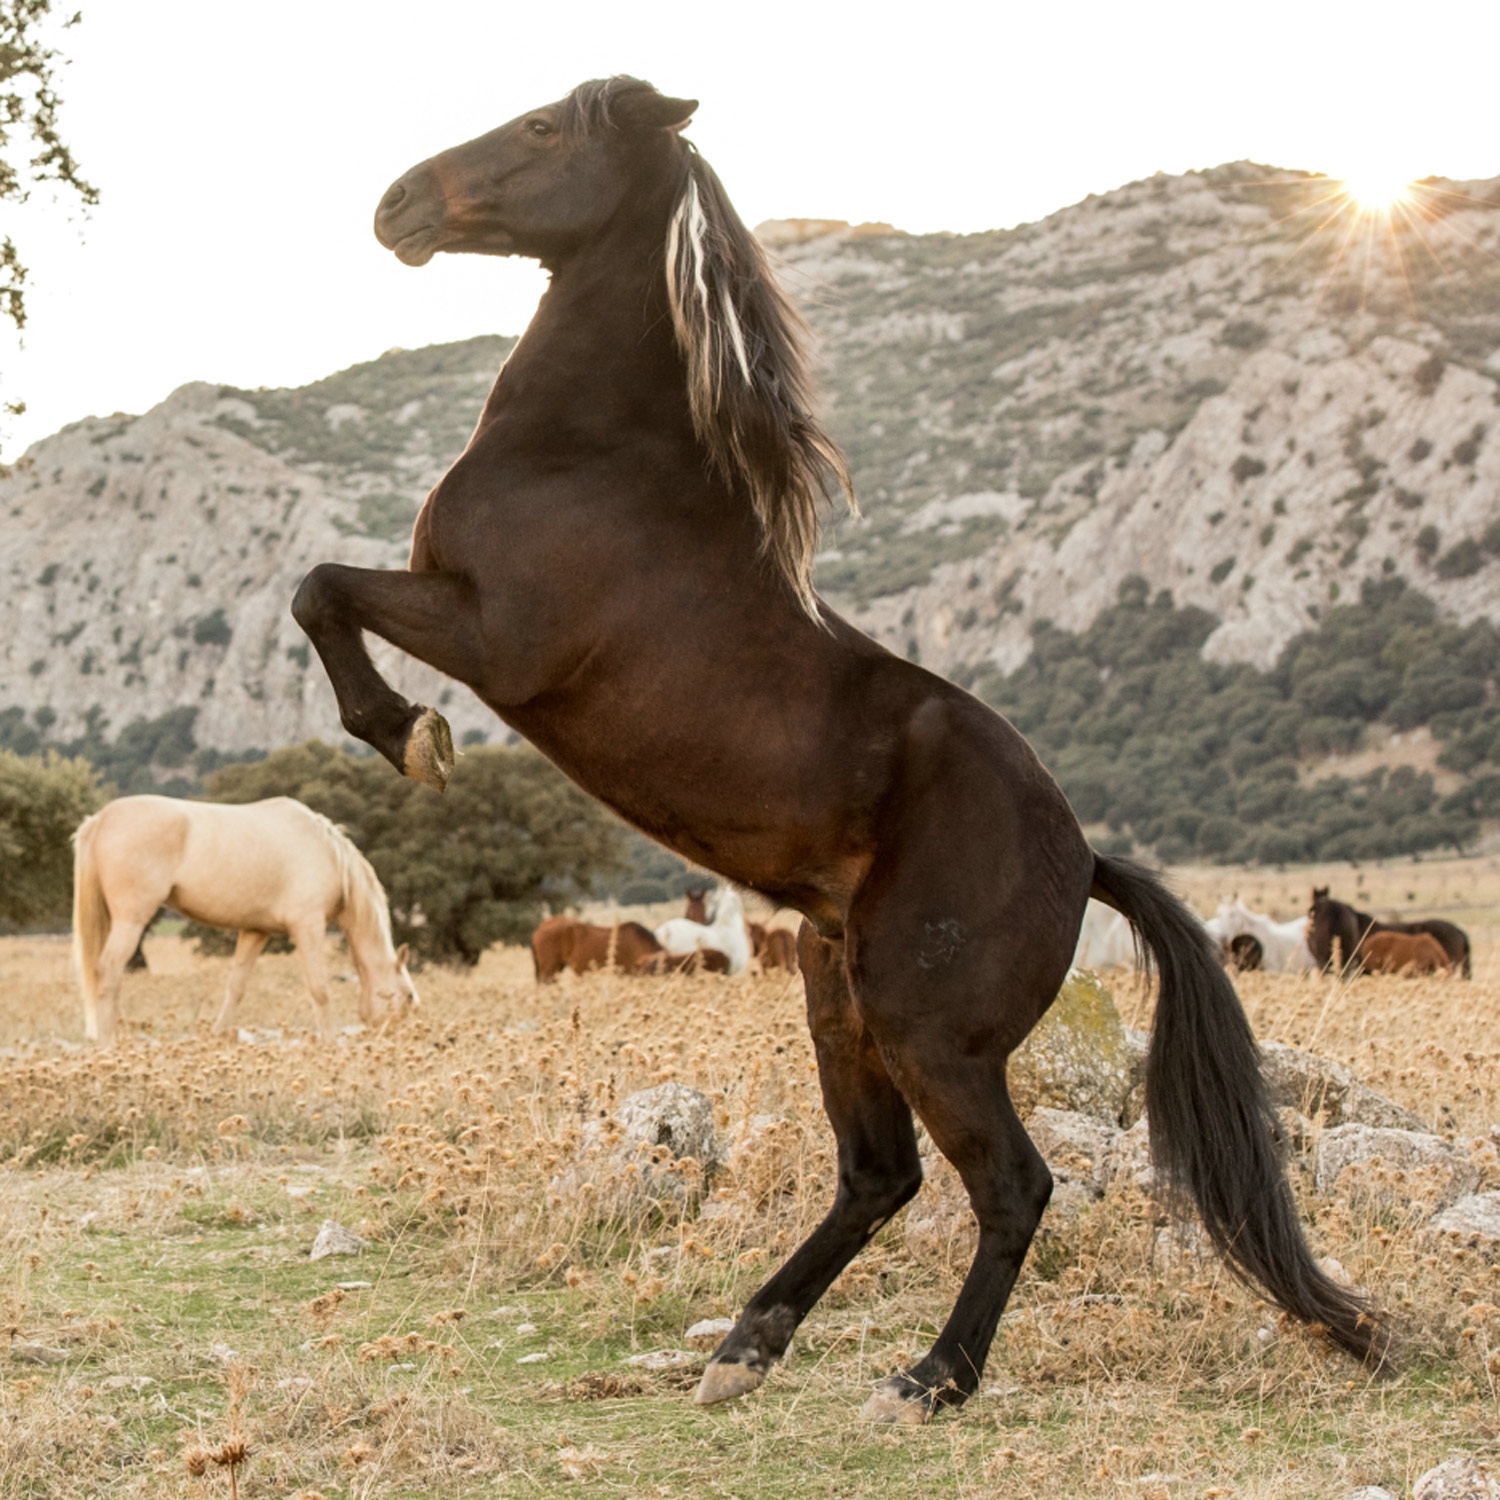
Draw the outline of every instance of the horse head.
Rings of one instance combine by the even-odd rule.
[[[408,970],[409,945],[403,942],[391,956],[388,963],[381,963],[378,972],[372,972],[366,981],[372,1005],[371,1010],[375,1024],[385,1027],[401,1019],[411,1011],[420,1006],[420,998]]]
[[[551,266],[593,237],[636,197],[653,169],[675,190],[680,171],[665,170],[687,149],[676,138],[697,107],[697,101],[667,97],[640,80],[621,77],[581,85],[563,100],[532,109],[483,136],[438,154],[406,172],[383,195],[373,222],[377,239],[407,265],[421,266],[439,252],[533,257]]]

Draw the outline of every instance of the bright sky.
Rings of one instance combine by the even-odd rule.
[[[1244,159],[1345,175],[1359,171],[1472,178],[1500,175],[1492,70],[1500,51],[1500,7],[1491,0],[1426,0],[1424,5],[1272,0],[1254,6],[1109,0],[880,3],[564,0],[529,5],[483,0],[271,0],[239,7],[193,0],[83,0],[84,23],[58,36],[72,62],[61,77],[64,134],[103,200],[88,218],[40,193],[26,210],[0,209],[32,272],[25,350],[0,334],[0,392],[30,408],[5,426],[4,455],[82,415],[143,410],[189,379],[273,386],[300,384],[386,350],[524,327],[543,280],[529,263],[441,256],[421,271],[404,267],[374,241],[369,222],[384,187],[409,166],[596,76],[628,71],[702,103],[691,136],[719,172],[747,222],[797,216],[889,221],[904,229],[965,231],[1014,225],[1139,177]]]

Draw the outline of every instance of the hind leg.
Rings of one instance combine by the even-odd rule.
[[[838,1141],[838,1187],[834,1204],[820,1226],[746,1306],[737,1324],[714,1355],[696,1394],[698,1404],[708,1404],[747,1393],[761,1384],[772,1362],[783,1355],[797,1326],[848,1263],[890,1217],[916,1193],[922,1178],[910,1110],[891,1080],[874,1040],[853,1005],[845,975],[843,945],[822,940],[804,923],[800,945],[810,1027],[815,1046],[825,1107]]]
[[[871,899],[850,917],[851,978],[856,1001],[895,1082],[963,1181],[979,1228],[977,1251],[954,1308],[931,1351],[916,1366],[883,1382],[862,1413],[871,1420],[905,1423],[925,1421],[939,1405],[959,1405],[977,1389],[995,1331],[1051,1194],[1052,1176],[1008,1100],[1006,1059],[1047,1008],[1065,975],[1076,925],[1055,915],[1067,903],[1048,899],[1045,868],[1035,871],[1034,883],[1017,884],[1003,903],[992,900],[1005,883],[974,881],[944,891],[944,866],[902,851],[898,877],[884,887],[872,880]],[[957,839],[943,851],[950,869],[964,868]]]
[[[147,920],[130,914],[111,914],[111,928],[97,962],[98,984],[98,1006],[90,1006],[85,988],[85,1035],[105,1047],[111,1045],[117,1035],[119,1012],[119,997],[125,970],[141,939]]]
[[[246,989],[250,972],[269,939],[268,934],[246,930],[239,933],[226,987],[225,997],[213,1029],[217,1032],[225,1032],[234,1028],[237,1009]]]

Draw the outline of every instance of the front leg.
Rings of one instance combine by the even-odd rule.
[[[403,774],[442,791],[453,769],[454,757],[449,725],[436,710],[409,702],[390,687],[375,668],[362,637],[366,629],[446,675],[472,686],[482,678],[483,658],[477,593],[468,579],[453,573],[373,570],[321,563],[300,583],[291,611],[319,654],[337,698],[341,721],[347,732],[373,746]]]

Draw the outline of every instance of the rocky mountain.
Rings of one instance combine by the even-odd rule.
[[[761,227],[819,336],[832,425],[851,457],[864,512],[827,532],[819,586],[892,648],[959,675],[1020,664],[1038,619],[1080,631],[1115,600],[1132,574],[1217,618],[1204,655],[1267,666],[1287,641],[1367,580],[1400,575],[1460,622],[1500,615],[1500,183],[1426,182],[1391,219],[1358,215],[1326,179],[1242,164],[1132,184],[1011,232],[907,237],[886,226],[797,221]],[[36,445],[0,486],[0,705],[58,742],[189,709],[196,745],[227,752],[337,735],[331,695],[286,607],[301,573],[321,558],[397,567],[415,507],[464,441],[509,340],[481,339],[383,357],[295,391],[186,386],[145,416],[85,420]],[[495,735],[496,721],[465,692],[403,662],[394,671],[408,694],[442,703],[460,735]]]

